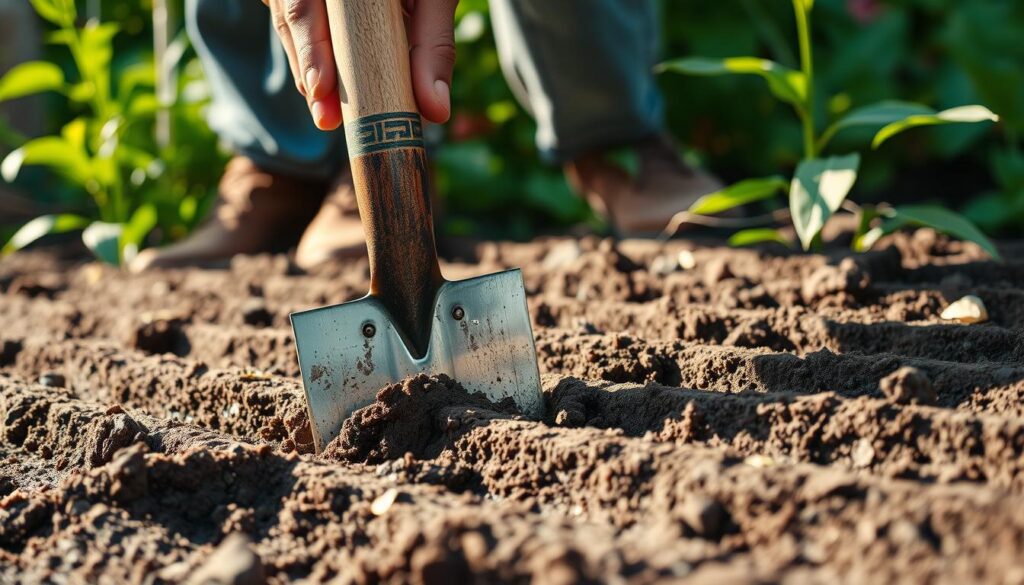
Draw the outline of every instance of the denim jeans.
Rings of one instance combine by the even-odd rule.
[[[656,59],[657,29],[655,0],[490,0],[492,23],[503,72],[514,94],[537,121],[536,143],[543,158],[552,162],[565,162],[587,151],[628,143],[659,133],[663,123],[663,101],[650,71]],[[271,25],[268,9],[258,0],[186,0],[187,28],[204,66],[213,97],[209,115],[211,126],[230,147],[268,169],[311,178],[328,178],[346,161],[343,131],[321,132],[312,123],[303,97],[296,91],[285,53]]]

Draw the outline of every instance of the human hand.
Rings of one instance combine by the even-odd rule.
[[[365,0],[262,0],[271,10],[273,25],[284,47],[298,91],[305,97],[314,123],[322,130],[334,130],[342,124],[336,65],[331,40],[326,1],[369,1]],[[458,0],[402,0],[409,40],[413,91],[421,114],[429,121],[441,124],[450,117],[450,87],[455,58],[454,27],[454,13]]]

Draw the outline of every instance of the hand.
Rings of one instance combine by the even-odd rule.
[[[283,43],[298,91],[305,96],[314,122],[322,130],[334,130],[343,123],[338,90],[337,71],[331,40],[326,7],[326,1],[368,1],[364,0],[262,0],[270,8],[274,27]],[[450,117],[450,86],[455,59],[454,26],[454,13],[458,0],[402,0],[406,16],[406,27],[409,39],[413,89],[420,112],[429,121],[441,124]]]

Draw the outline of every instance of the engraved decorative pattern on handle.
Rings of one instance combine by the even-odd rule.
[[[345,123],[347,145],[350,157],[401,148],[424,148],[421,116],[411,112],[396,112],[362,117],[350,122]]]

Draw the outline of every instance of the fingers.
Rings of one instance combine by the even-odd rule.
[[[300,78],[298,74],[296,53],[290,29],[285,19],[284,14],[283,0],[269,0],[268,6],[270,7],[273,26],[279,37],[286,53],[293,77],[296,81],[297,88],[301,91],[303,91],[298,82]]]
[[[325,0],[270,0],[275,29],[282,40],[297,89],[305,96],[313,121],[321,130],[333,130],[341,124],[342,120],[337,84],[337,76],[326,9]]]
[[[414,92],[419,109],[425,118],[436,123],[446,122],[450,116],[451,106],[450,89],[456,54],[454,35],[454,15],[458,0],[416,0],[412,10],[412,16],[409,30],[410,54]]]

